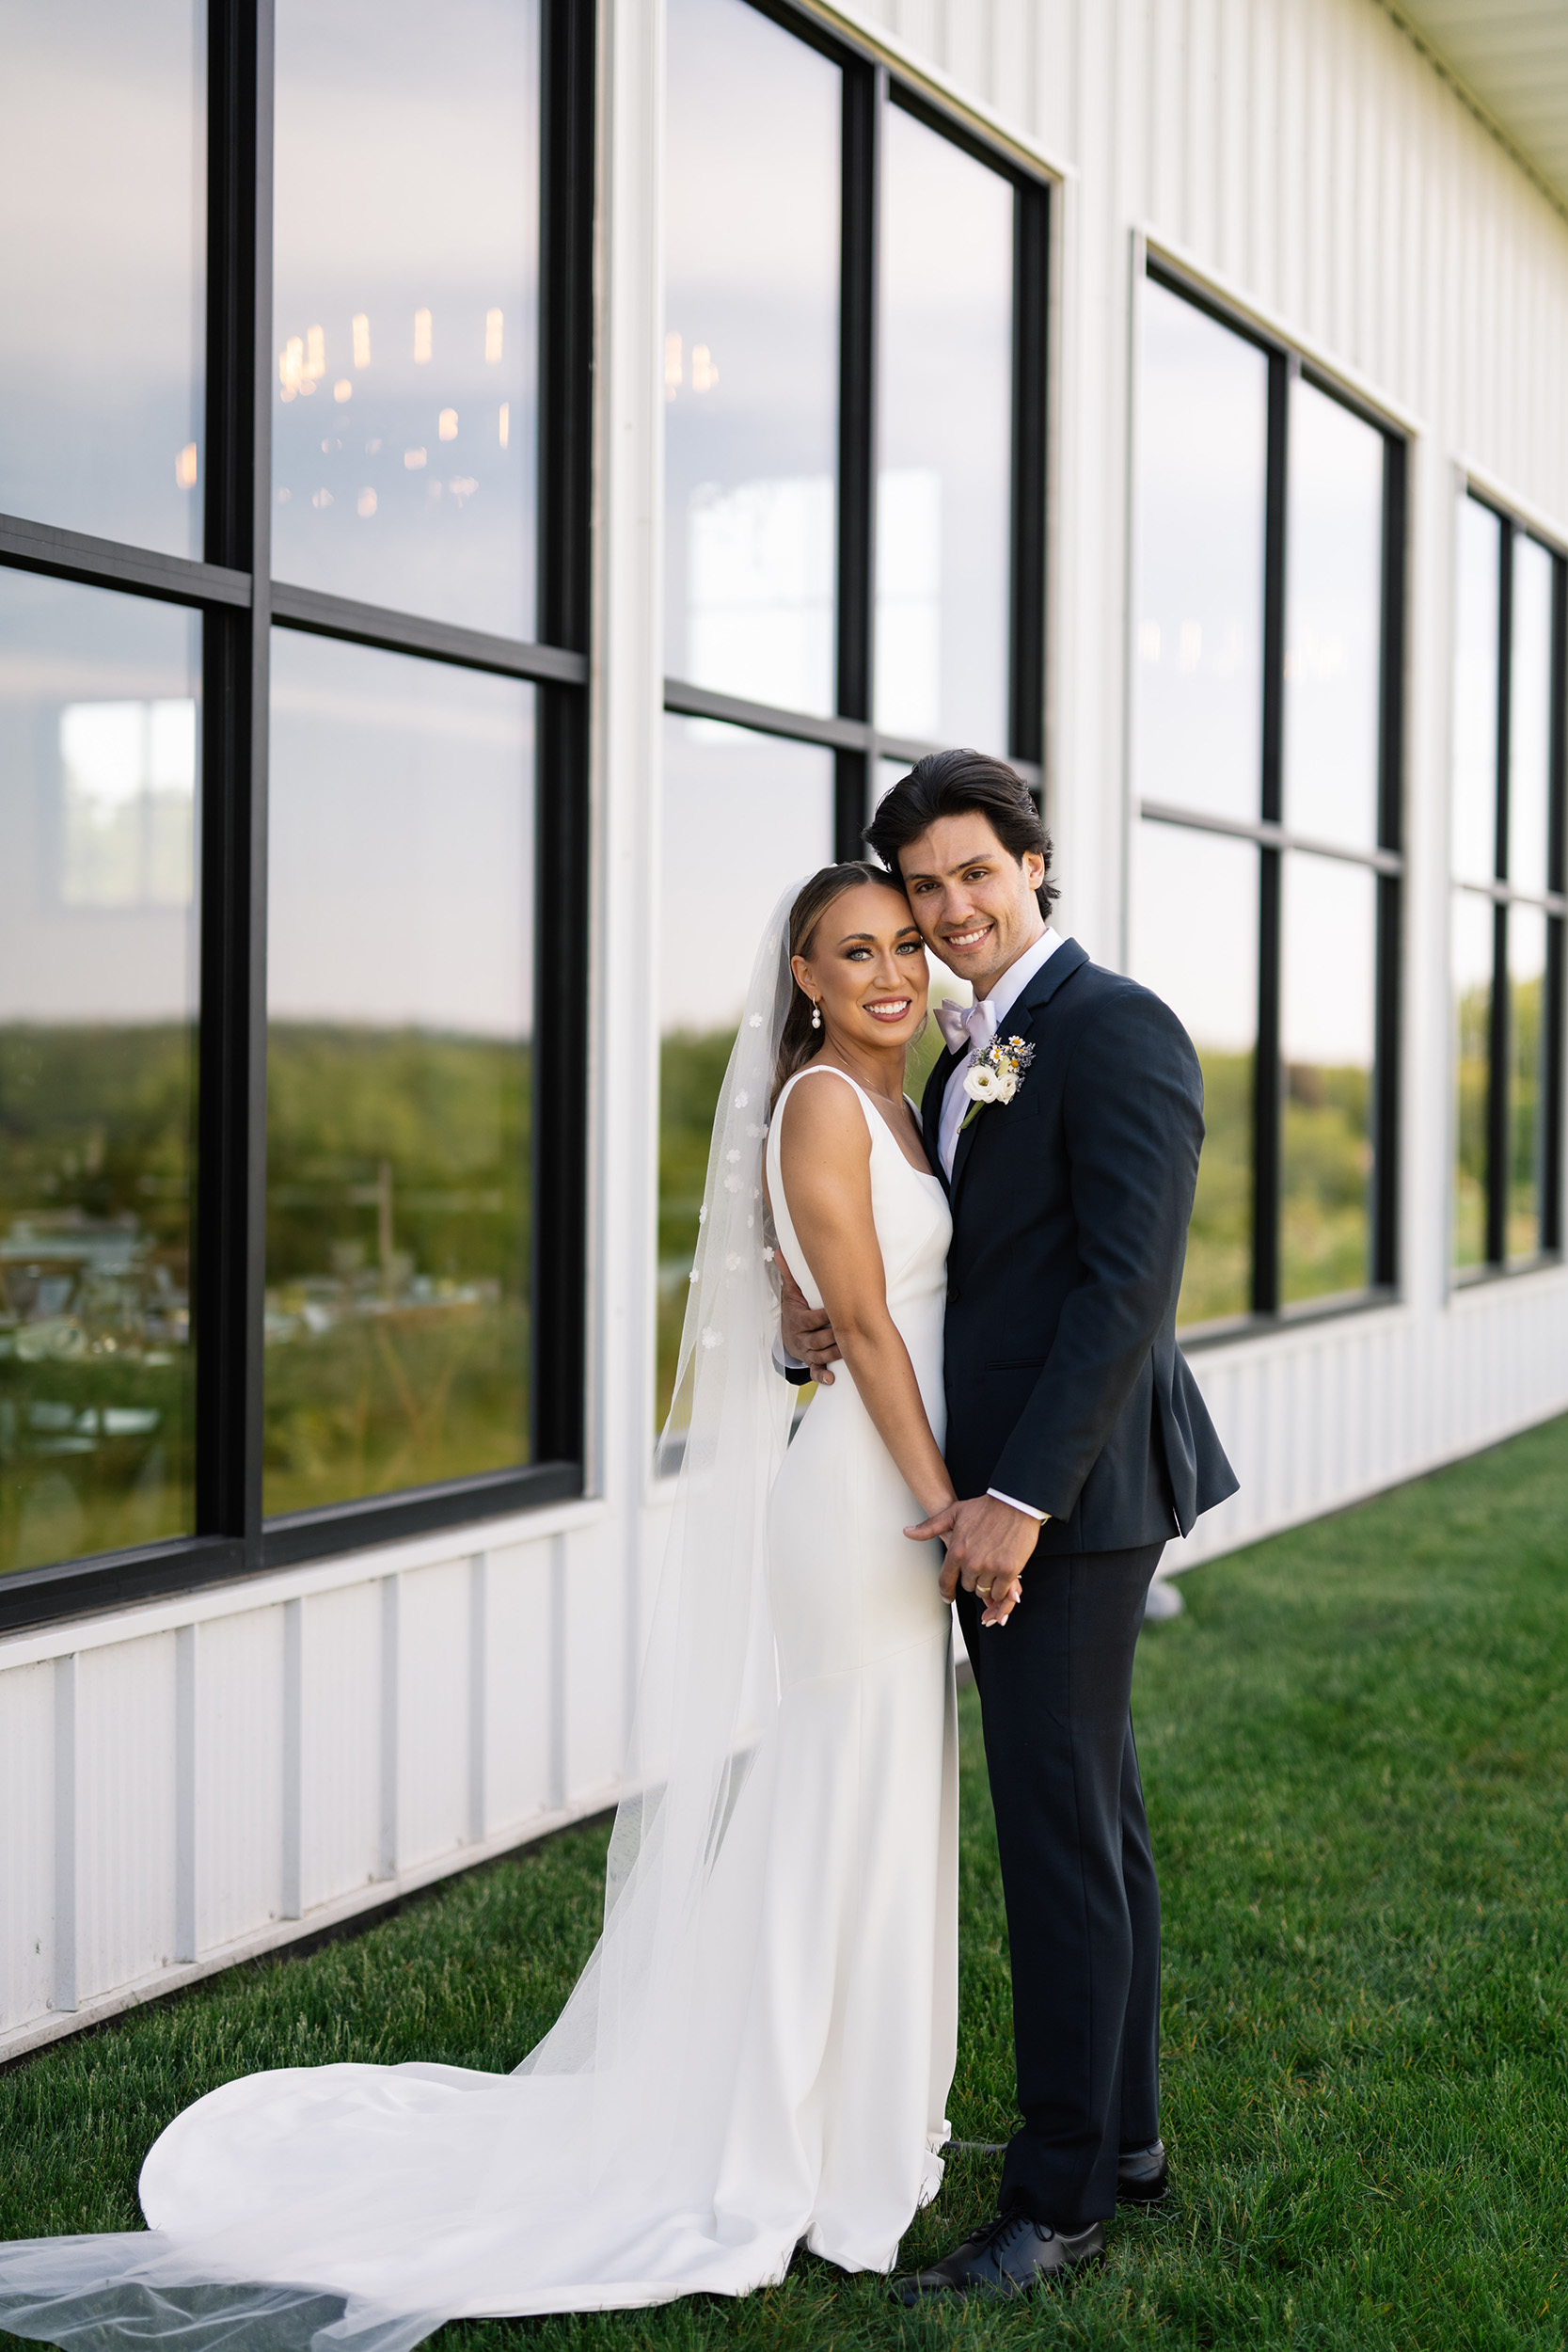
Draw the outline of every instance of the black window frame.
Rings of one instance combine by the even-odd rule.
[[[944,743],[889,733],[874,722],[881,127],[887,106],[896,105],[1011,183],[1014,194],[1014,250],[1007,744],[977,747],[1006,756],[1044,806],[1051,256],[1054,180],[889,68],[874,48],[830,29],[793,0],[740,0],[832,60],[842,71],[840,325],[834,711],[827,716],[755,702],[667,675],[663,684],[663,709],[829,749],[834,755],[834,855],[842,861],[863,857],[877,762],[884,758],[912,763]]]
[[[1449,908],[1460,895],[1492,900],[1493,927],[1487,1088],[1485,1197],[1486,1257],[1481,1263],[1462,1268],[1454,1263],[1452,1218],[1448,1242],[1449,1280],[1455,1289],[1524,1275],[1561,1262],[1563,1247],[1562,1194],[1563,1051],[1564,1039],[1565,798],[1568,772],[1568,559],[1562,548],[1485,491],[1466,480],[1460,491],[1499,524],[1497,698],[1493,732],[1494,848],[1492,880],[1481,883],[1449,871]],[[1517,885],[1507,878],[1509,851],[1514,548],[1522,537],[1540,547],[1552,561],[1546,885],[1544,893]],[[1510,910],[1514,904],[1540,909],[1547,921],[1542,1015],[1542,1181],[1540,1248],[1528,1258],[1510,1259],[1506,1242],[1511,1186],[1513,1045],[1508,937]]]
[[[275,0],[208,0],[204,558],[194,561],[0,515],[0,565],[160,599],[200,612],[203,622],[199,1003],[193,1313],[197,1374],[196,1533],[185,1538],[0,1575],[0,1632],[166,1596],[578,1495],[583,1492],[587,1130],[588,692],[590,646],[595,11],[582,0],[541,0],[537,641],[511,640],[273,580],[270,571]],[[531,1089],[550,1116],[532,1120],[531,1462],[524,1468],[269,1519],[262,1518],[262,1357],[266,1189],[266,893],[269,674],[274,625],[528,681],[536,688],[535,1028]]]
[[[1145,257],[1144,276],[1261,351],[1268,364],[1259,816],[1251,820],[1215,816],[1139,795],[1131,807],[1133,823],[1153,822],[1252,842],[1259,852],[1258,1014],[1252,1130],[1251,1306],[1243,1314],[1180,1327],[1182,1347],[1215,1343],[1263,1329],[1388,1305],[1398,1296],[1401,1279],[1399,1210],[1403,892],[1404,718],[1409,442],[1406,432],[1333,376],[1151,252]],[[1298,376],[1378,431],[1384,443],[1377,842],[1370,850],[1325,841],[1285,825],[1283,800],[1290,386]],[[1357,866],[1376,875],[1373,1059],[1370,1122],[1372,1154],[1369,1282],[1356,1292],[1288,1303],[1281,1299],[1285,1074],[1281,1047],[1282,890],[1285,855],[1301,850]]]

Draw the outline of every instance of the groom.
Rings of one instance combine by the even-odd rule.
[[[1028,790],[1004,763],[963,749],[925,757],[880,803],[866,839],[903,880],[927,946],[974,991],[974,1010],[942,1025],[950,1047],[927,1084],[922,1112],[927,1153],[948,1185],[953,1216],[945,1326],[946,1460],[960,1500],[908,1534],[945,1541],[944,1588],[957,1602],[979,1692],[1009,1929],[1020,2127],[1006,2150],[997,2219],[944,2260],[900,2284],[904,2300],[976,2290],[1017,2292],[1100,2254],[1116,2203],[1156,2201],[1167,2183],[1158,2116],[1159,1899],[1129,1714],[1132,1661],[1146,1595],[1164,1542],[1237,1486],[1173,1330],[1203,1128],[1200,1066],[1182,1026],[1161,1001],[1051,930],[1050,845]],[[997,1034],[1033,1047],[1017,1093],[974,1109],[964,1076]],[[830,1325],[795,1292],[784,1299],[784,1342],[797,1360],[830,1381],[836,1354]],[[981,1629],[986,1597],[1020,1577],[1022,1599],[1006,1625]]]

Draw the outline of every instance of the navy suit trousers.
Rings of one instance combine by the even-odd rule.
[[[959,1616],[979,1692],[1009,1931],[1019,2106],[1023,2119],[1006,2153],[1000,2201],[1064,2230],[1079,2230],[1115,2211],[1117,2153],[1148,2146],[1157,2137],[1161,1909],[1129,1711],[1133,1660],[1147,1590],[1164,1546],[1157,1542],[1120,1551],[1037,1553],[1023,1575],[1024,1600],[1005,1628],[981,1628],[975,1597],[959,1593]]]

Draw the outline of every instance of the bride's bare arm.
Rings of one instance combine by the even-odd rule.
[[[833,1336],[868,1413],[911,1491],[928,1514],[953,1498],[953,1486],[929,1425],[909,1354],[887,1306],[883,1263],[873,1215],[870,1172],[871,1139],[863,1107],[848,1085],[836,1081],[831,1086],[796,1085],[785,1103],[780,1137],[782,1168],[791,1221],[831,1317]]]

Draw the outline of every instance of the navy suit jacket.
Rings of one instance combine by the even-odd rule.
[[[1035,1057],[1011,1103],[987,1104],[959,1136],[949,1190],[954,1220],[945,1323],[946,1459],[958,1494],[971,1497],[993,1487],[1050,1513],[1041,1548],[1057,1551],[1119,1550],[1183,1533],[1238,1485],[1175,1337],[1175,1319],[1203,1131],[1201,1071],[1193,1045],[1173,1012],[1146,988],[1093,963],[1080,944],[1066,940],[1035,977],[1002,1025],[1035,1046]],[[921,1108],[927,1153],[936,1169],[939,1117],[947,1081],[964,1056],[947,1054],[932,1072]]]

